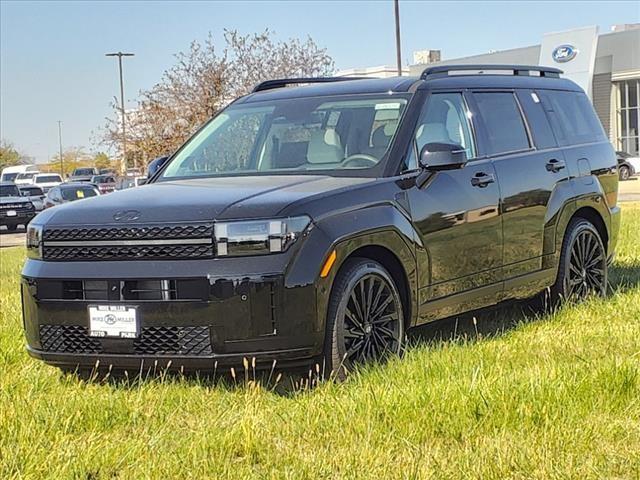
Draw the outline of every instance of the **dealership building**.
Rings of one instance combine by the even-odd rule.
[[[410,74],[418,76],[426,66],[472,64],[519,64],[553,66],[562,69],[565,77],[577,82],[588,94],[592,100],[596,111],[615,148],[636,155],[640,154],[639,136],[640,114],[640,24],[614,25],[611,32],[599,34],[597,27],[588,27],[559,32],[544,34],[540,44],[436,62],[418,63],[410,66]]]

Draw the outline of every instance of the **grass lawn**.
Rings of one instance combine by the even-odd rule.
[[[612,278],[615,291],[611,297],[532,318],[524,306],[503,307],[477,316],[477,325],[456,328],[457,335],[438,341],[416,341],[403,358],[355,372],[344,384],[327,383],[283,395],[269,388],[239,379],[237,386],[193,378],[168,377],[133,381],[86,382],[29,358],[23,348],[18,278],[25,251],[20,248],[0,250],[0,478],[288,478],[292,479],[524,478],[640,479],[640,204],[624,204],[620,245]],[[453,329],[449,324],[431,329]]]

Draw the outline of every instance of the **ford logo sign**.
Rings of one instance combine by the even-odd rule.
[[[565,63],[570,61],[575,58],[579,51],[573,46],[569,44],[565,44],[557,47],[553,50],[552,55],[553,60],[558,63]]]
[[[139,219],[141,215],[139,211],[135,210],[122,210],[124,211],[119,211],[114,214],[113,217],[115,221],[134,221]]]

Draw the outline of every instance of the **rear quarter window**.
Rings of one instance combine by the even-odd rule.
[[[606,140],[606,135],[589,99],[583,92],[543,90],[537,92],[540,96],[545,110],[560,145],[565,146],[569,145],[599,142]]]

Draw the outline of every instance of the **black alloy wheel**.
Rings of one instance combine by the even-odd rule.
[[[393,279],[383,266],[374,261],[366,259],[353,259],[347,261],[338,274],[334,283],[329,306],[326,358],[330,371],[336,371],[340,377],[356,365],[383,360],[389,355],[400,354],[404,338],[404,319],[402,302],[397,288]]]
[[[602,240],[597,230],[591,223],[584,219],[578,218],[570,222],[564,241],[557,281],[552,290],[555,298],[579,302],[591,295],[605,296],[608,283],[608,273],[606,253]]]

